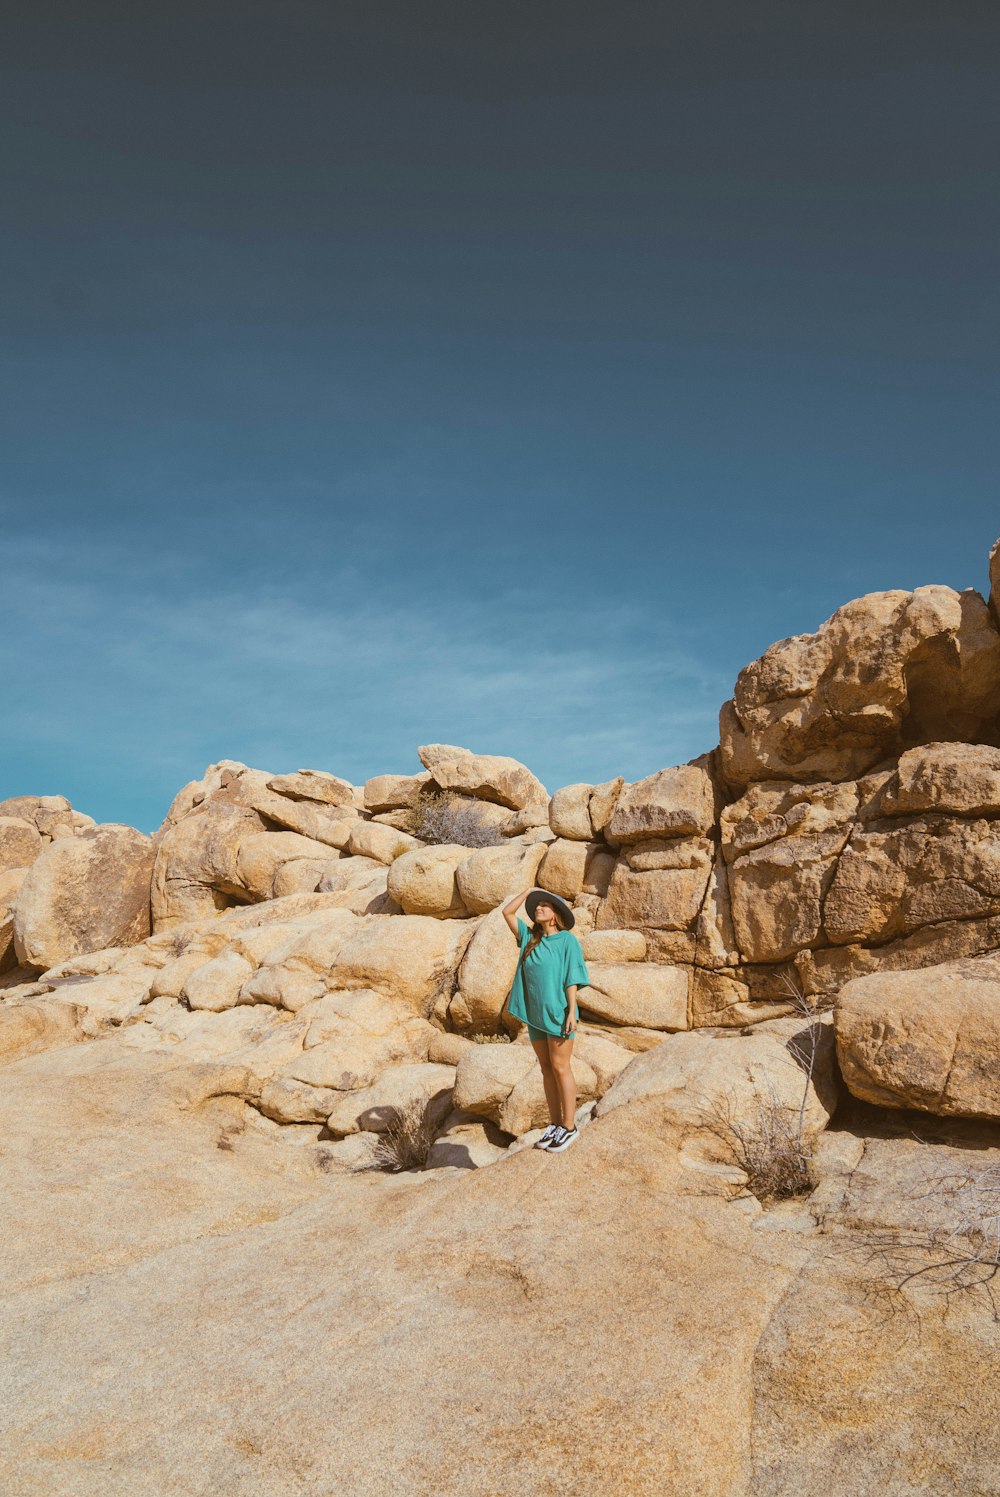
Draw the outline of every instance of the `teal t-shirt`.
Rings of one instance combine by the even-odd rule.
[[[563,1037],[569,1008],[565,989],[572,985],[589,986],[589,976],[579,939],[570,931],[558,931],[541,939],[527,958],[519,962],[508,1004],[508,1011],[521,1021],[555,1036]],[[530,927],[519,918],[517,922],[520,953],[524,951],[531,937]]]

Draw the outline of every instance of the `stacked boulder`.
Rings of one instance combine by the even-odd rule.
[[[421,773],[377,775],[362,786],[315,769],[276,775],[224,760],[180,791],[152,839],[128,827],[94,825],[57,796],[0,803],[0,959],[24,967],[5,1002],[70,1005],[74,1035],[117,1024],[135,1029],[132,1043],[166,1045],[219,1062],[226,1084],[277,1124],[321,1124],[339,1137],[380,1130],[401,1100],[423,1097],[445,1133],[480,1128],[482,1150],[547,1119],[546,1103],[524,1028],[503,1012],[518,956],[501,908],[511,893],[538,884],[572,904],[592,983],[582,992],[573,1070],[584,1101],[646,1085],[670,1096],[713,1038],[761,1024],[761,1046],[780,1049],[808,1006],[835,1007],[836,1053],[849,1088],[870,1102],[1000,1116],[991,1064],[969,1058],[992,1043],[1000,985],[992,954],[1000,950],[1000,550],[991,555],[991,598],[938,586],[868,595],[842,607],[814,634],[781,640],[740,673],[713,751],[637,780],[547,788],[518,760],[437,743],[420,747]]]

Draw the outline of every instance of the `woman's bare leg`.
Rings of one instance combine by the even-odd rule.
[[[560,1116],[554,1119],[562,1122],[564,1127],[571,1129],[575,1126],[576,1098],[576,1086],[571,1064],[573,1044],[573,1038],[561,1039],[550,1037],[547,1041],[549,1049],[550,1062],[558,1092],[560,1109]]]
[[[549,1111],[550,1121],[555,1124],[561,1122],[562,1110],[562,1097],[560,1087],[553,1069],[549,1054],[547,1041],[532,1041],[531,1043],[541,1067],[544,1091]]]

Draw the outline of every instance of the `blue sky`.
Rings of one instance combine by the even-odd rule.
[[[998,24],[990,6],[815,5],[537,6],[226,4],[119,12],[31,6],[0,68],[6,234],[0,252],[0,501],[5,609],[0,794],[61,792],[89,814],[154,830],[177,788],[222,756],[270,769],[325,768],[353,779],[417,769],[416,744],[440,740],[522,758],[548,785],[644,774],[709,749],[738,670],[775,639],[813,629],[851,596],[930,582],[985,589],[987,549],[1000,533],[998,493]]]

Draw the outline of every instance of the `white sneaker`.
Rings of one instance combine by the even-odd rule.
[[[534,1148],[547,1148],[554,1138],[561,1125],[557,1124],[550,1124],[545,1130],[541,1136],[534,1144]]]
[[[564,1150],[577,1140],[580,1132],[576,1126],[569,1130],[560,1124],[556,1134],[550,1143],[545,1146],[547,1152],[559,1152]]]

